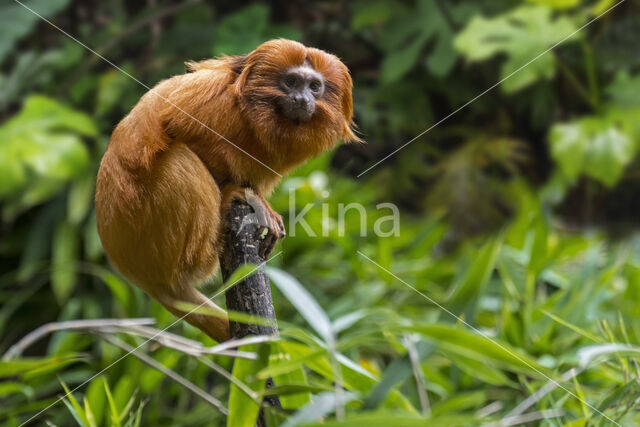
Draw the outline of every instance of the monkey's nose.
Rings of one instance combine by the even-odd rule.
[[[307,108],[308,104],[308,102],[306,98],[304,96],[300,95],[297,95],[293,97],[294,105],[299,108]]]

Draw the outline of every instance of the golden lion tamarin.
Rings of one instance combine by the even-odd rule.
[[[266,42],[248,54],[187,63],[189,73],[164,80],[143,96],[134,108],[115,128],[101,163],[96,186],[96,209],[99,234],[108,256],[121,273],[172,312],[200,329],[219,342],[229,338],[228,320],[194,313],[188,314],[175,308],[176,301],[218,308],[194,287],[212,276],[217,268],[221,247],[221,222],[230,202],[248,189],[262,202],[270,216],[269,231],[273,243],[285,234],[281,217],[271,209],[265,200],[281,177],[303,162],[334,146],[338,140],[357,141],[353,131],[352,81],[346,66],[335,56],[293,41],[279,39]]]

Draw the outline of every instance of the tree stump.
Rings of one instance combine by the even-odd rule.
[[[254,273],[232,287],[225,293],[227,309],[274,320],[268,325],[256,325],[230,321],[230,332],[231,338],[240,338],[250,335],[278,335],[278,331],[272,299],[269,280],[263,265]],[[248,215],[254,213],[253,208],[246,202],[239,200],[234,200],[225,219],[223,250],[220,260],[220,266],[223,279],[227,281],[235,270],[242,265],[248,263],[259,265],[266,261],[259,255],[262,242],[257,236],[258,224],[250,223],[243,224],[243,218]],[[263,403],[276,408],[282,408],[278,396],[271,396],[265,398]],[[260,410],[257,426],[266,426],[264,411]],[[267,381],[267,387],[273,386],[273,381],[270,377]]]

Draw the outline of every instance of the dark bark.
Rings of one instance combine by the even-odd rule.
[[[278,335],[278,331],[272,299],[269,280],[263,265],[250,276],[235,285],[225,293],[227,310],[241,312],[273,320],[270,325],[256,325],[230,321],[230,333],[232,338],[239,338],[251,335]],[[257,265],[262,264],[265,260],[259,255],[261,246],[265,242],[257,236],[258,225],[251,223],[243,225],[243,218],[253,213],[253,209],[246,202],[239,200],[234,200],[225,219],[226,223],[223,237],[224,241],[223,252],[220,259],[222,277],[226,281],[239,266],[249,263]],[[263,403],[276,408],[281,408],[279,398],[275,396],[265,398]],[[257,426],[266,426],[264,411],[260,410]],[[267,382],[267,387],[273,386],[273,381],[270,377]]]

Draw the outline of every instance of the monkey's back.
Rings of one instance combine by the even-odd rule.
[[[148,92],[125,119],[116,127],[101,163],[96,186],[96,210],[99,234],[105,249],[111,260],[122,274],[152,295],[169,286],[191,285],[204,281],[214,273],[217,266],[217,244],[219,223],[220,191],[204,164],[185,144],[178,141],[168,141],[161,130],[161,123],[157,113],[159,97]],[[171,79],[156,86],[159,95],[166,96],[171,89]]]

